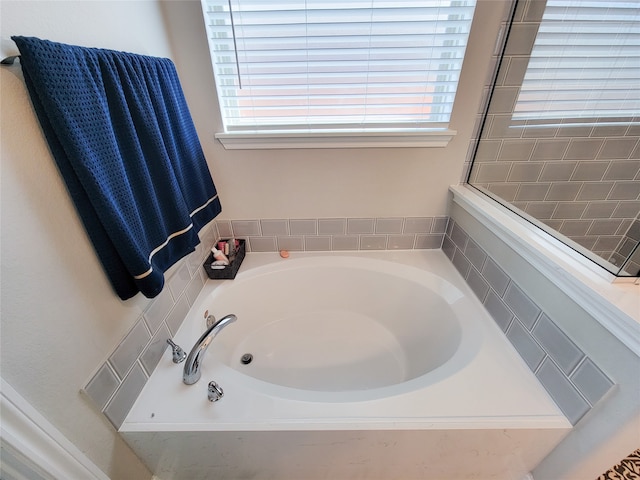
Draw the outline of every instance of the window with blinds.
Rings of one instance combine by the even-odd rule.
[[[640,2],[636,0],[621,1],[613,0],[548,0],[545,9],[513,115],[514,120],[547,120],[551,121],[563,119],[607,119],[630,122],[632,118],[640,116]]]
[[[225,132],[338,132],[431,129],[446,129],[450,118],[476,0],[285,0],[275,1],[253,0],[202,0],[204,14]]]

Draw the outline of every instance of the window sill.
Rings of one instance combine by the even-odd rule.
[[[366,131],[338,132],[334,131],[324,132],[247,132],[220,133],[215,136],[227,150],[238,149],[306,149],[357,148],[415,148],[434,147],[439,148],[446,147],[450,141],[456,135],[456,131],[448,129],[432,129],[434,130]]]

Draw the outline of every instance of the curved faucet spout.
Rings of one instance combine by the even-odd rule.
[[[201,373],[201,363],[208,347],[213,339],[223,328],[237,319],[236,315],[230,314],[212,324],[204,333],[195,344],[188,356],[185,362],[183,378],[183,382],[188,385],[192,385],[200,379]]]

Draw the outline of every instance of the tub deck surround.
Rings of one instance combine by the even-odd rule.
[[[286,261],[272,253],[248,254],[243,269],[233,282],[209,280],[173,340],[188,350],[204,329],[203,311],[208,310],[218,316],[235,313],[239,320],[215,339],[202,366],[202,382],[193,386],[182,385],[182,369],[171,362],[169,351],[162,359],[121,427],[121,431],[338,430],[453,428],[567,428],[569,424],[490,317],[485,312],[441,251],[398,252],[320,253],[299,253]],[[406,380],[389,380],[388,384],[343,391],[325,386],[295,388],[268,382],[242,373],[236,344],[250,335],[254,317],[271,323],[279,319],[270,316],[273,311],[290,315],[300,307],[291,289],[270,282],[279,273],[328,264],[337,270],[327,269],[323,274],[334,275],[342,265],[350,282],[349,274],[380,275],[383,282],[405,276],[408,289],[421,276],[427,277],[426,284],[440,292],[442,304],[438,313],[450,314],[446,321],[460,324],[459,340],[436,360],[433,367],[408,365],[407,369],[422,368],[425,373],[415,372]],[[213,406],[206,399],[206,384],[215,379],[225,390],[225,398]],[[340,283],[340,277],[319,278],[349,290],[345,298],[360,295],[357,288]],[[242,297],[243,283],[249,284],[247,292],[258,295],[256,288],[262,286],[274,289],[258,298]],[[316,298],[325,299],[329,295],[326,283],[316,285]],[[394,292],[388,291],[389,312],[400,307],[393,304]],[[312,378],[315,369],[322,374],[323,366],[314,364],[308,373]],[[403,318],[390,318],[390,325],[401,322]],[[318,304],[314,308],[331,310],[331,306]],[[381,283],[382,288],[392,288],[392,283]],[[419,356],[419,351],[402,353]],[[446,312],[447,302],[453,313]],[[426,321],[431,312],[424,311]],[[435,334],[446,332],[435,328]]]
[[[204,309],[219,317],[233,312],[239,319],[214,339],[203,362],[201,381],[191,386],[182,384],[182,367],[173,363],[168,349],[119,430],[140,458],[162,480],[218,478],[277,478],[281,479],[362,478],[489,478],[507,480],[525,477],[570,431],[571,426],[441,250],[381,252],[293,252],[288,260],[275,253],[249,253],[235,281],[208,280],[173,340],[188,350],[205,328]],[[323,343],[330,342],[321,330],[313,331],[314,315],[298,319],[310,332],[294,332],[308,357],[290,362],[307,374],[296,377],[287,376],[286,363],[272,362],[265,372],[243,373],[240,360],[245,348],[253,349],[255,365],[274,343],[282,350],[295,313],[301,306],[298,302],[310,302],[309,313],[329,310],[339,322],[328,325],[339,343],[345,337],[357,348],[371,336],[385,352],[361,351],[341,359],[342,368],[353,375],[347,388],[334,380],[329,343],[324,350],[303,339],[310,334]],[[224,398],[214,403],[207,401],[207,383],[214,379],[224,390]],[[381,359],[372,375],[359,368],[358,355]],[[354,324],[344,313],[346,308],[367,298]],[[312,295],[298,295],[303,273],[311,273],[315,288],[303,285]],[[384,363],[399,358],[401,375]],[[412,299],[414,311],[393,299]],[[285,321],[277,322],[270,315],[285,314]],[[255,319],[266,322],[262,329],[255,326]],[[380,288],[372,298],[368,289]],[[427,325],[415,325],[416,316]],[[282,278],[293,273],[289,284]]]

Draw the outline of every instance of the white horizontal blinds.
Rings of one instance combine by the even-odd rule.
[[[325,0],[284,0],[273,2],[258,0],[203,0],[219,96],[227,131],[248,130],[336,129],[445,127],[450,117],[476,0],[366,0],[329,1]]]
[[[610,118],[623,119],[640,115],[640,0],[625,1],[607,0],[548,0],[514,112],[513,119]]]

